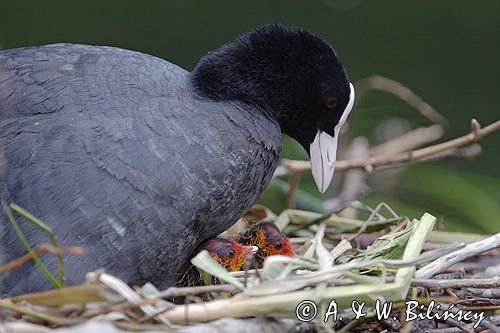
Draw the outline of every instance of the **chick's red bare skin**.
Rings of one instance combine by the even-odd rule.
[[[244,245],[250,245],[259,247],[255,257],[259,267],[263,264],[265,258],[272,255],[296,256],[294,248],[292,244],[286,235],[280,231],[278,227],[274,223],[268,222],[263,222],[255,225],[240,238],[239,242]]]
[[[241,244],[234,240],[227,240],[219,238],[214,238],[209,240],[202,245],[203,249],[207,250],[211,257],[215,260],[228,271],[236,271],[240,270],[250,254],[255,252],[253,246]]]
[[[234,240],[228,240],[220,238],[213,238],[204,242],[201,246],[199,250],[206,250],[210,256],[228,271],[237,271],[241,269],[250,254],[255,253],[257,249],[249,244],[249,246],[240,244]],[[204,285],[204,282],[199,272],[195,266],[189,265],[180,279],[177,281],[176,286],[181,287]],[[212,279],[212,283],[216,284],[220,282],[215,279]]]

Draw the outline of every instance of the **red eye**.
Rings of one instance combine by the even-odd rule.
[[[337,105],[337,102],[335,98],[331,98],[326,101],[325,106],[328,109],[335,109]]]

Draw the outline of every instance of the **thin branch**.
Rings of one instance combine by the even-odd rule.
[[[460,333],[464,332],[461,328],[455,327],[446,327],[446,328],[428,329],[424,332],[435,333]]]
[[[0,300],[0,308],[8,309],[8,310],[22,314],[30,316],[51,324],[60,326],[71,325],[77,324],[83,321],[80,319],[72,319],[56,317],[51,315],[34,310],[28,307],[16,305],[8,301]]]
[[[17,236],[27,251],[32,254],[32,258],[47,278],[52,284],[55,288],[61,288],[61,285],[41,261],[38,256],[33,250],[27,239],[16,220],[13,215],[12,211],[10,207],[6,202],[2,200],[1,204],[5,213],[10,224],[14,230]]]
[[[297,333],[316,332],[313,323],[305,323],[301,322],[296,319],[285,319],[269,320],[265,317],[261,317],[257,318],[245,319],[223,318],[209,323],[186,326],[180,328],[175,332],[184,333],[213,332],[226,333],[231,333],[235,332],[242,333],[255,333],[253,332],[268,333],[295,332]]]
[[[457,290],[453,292],[459,297],[463,299],[474,297],[485,299],[500,299],[500,282],[497,287],[472,288],[466,288],[461,290]],[[470,300],[465,300],[468,301]]]
[[[433,141],[440,139],[444,133],[443,127],[440,125],[432,125],[428,127],[420,127],[412,130],[404,134],[373,147],[370,150],[371,155],[375,156],[380,155],[392,155],[420,147]]]
[[[429,288],[500,288],[500,277],[496,277],[491,279],[456,279],[450,280],[428,279],[416,279],[412,280],[412,286],[415,286]]]
[[[17,214],[32,224],[37,228],[42,231],[48,235],[50,239],[52,244],[56,248],[60,248],[59,243],[54,233],[50,227],[32,214],[16,204],[12,203],[11,202],[10,206]],[[57,251],[56,253],[58,260],[58,267],[60,284],[61,288],[65,286],[64,265],[61,251]]]
[[[379,167],[386,166],[399,166],[401,163],[421,161],[454,149],[465,146],[474,142],[478,141],[484,137],[500,129],[500,120],[499,120],[483,128],[473,130],[469,134],[441,143],[412,151],[396,154],[392,156],[374,156],[364,159],[342,160],[336,162],[335,171],[342,171],[352,169],[361,169],[370,172]],[[280,163],[290,171],[299,172],[310,171],[310,161],[285,160]]]
[[[449,127],[448,120],[409,88],[397,81],[377,75],[374,75],[356,82],[356,103],[357,105],[368,91],[379,90],[391,93],[407,103],[418,111],[423,116],[433,122],[447,128]]]
[[[481,241],[470,244],[464,248],[451,253],[442,257],[423,267],[416,272],[415,277],[418,279],[423,279],[430,278],[436,274],[441,272],[447,268],[467,258],[472,257],[481,253],[495,248],[500,247],[500,233],[495,235]]]
[[[163,298],[167,299],[182,296],[195,295],[212,292],[224,292],[233,293],[239,290],[239,289],[230,284],[222,284],[220,285],[212,285],[189,287],[181,287],[183,288],[175,287],[171,287],[154,295],[153,298],[157,299],[158,298]]]
[[[104,284],[126,299],[128,302],[135,303],[141,302],[143,299],[139,294],[132,289],[125,283],[121,280],[113,276],[106,273],[98,274],[97,278],[100,282]],[[140,305],[140,309],[147,315],[156,315],[159,309],[153,306],[148,304]],[[155,317],[157,318],[164,324],[168,326],[171,324],[163,315],[159,315]]]
[[[424,161],[438,160],[451,157],[456,158],[472,159],[481,154],[482,150],[481,146],[478,144],[474,144],[461,148],[456,148],[452,149],[433,155],[430,157],[423,160]]]
[[[302,172],[291,172],[289,178],[289,189],[286,200],[285,204],[285,208],[287,209],[291,209],[295,208],[295,193],[299,183]]]
[[[88,319],[112,312],[119,312],[124,313],[129,310],[132,310],[144,305],[155,305],[158,301],[154,299],[142,299],[141,301],[135,302],[128,302],[120,303],[116,305],[108,306],[91,310],[89,312],[83,313],[81,317]]]
[[[33,259],[35,255],[37,256],[43,253],[61,254],[66,253],[79,255],[84,253],[86,249],[79,247],[57,248],[47,243],[43,243],[38,245],[31,251],[20,257],[0,266],[0,272],[12,271],[13,270],[18,269],[29,260]]]

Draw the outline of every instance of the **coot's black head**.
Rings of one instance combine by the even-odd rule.
[[[336,155],[338,132],[350,111],[354,100],[354,91],[343,65],[334,49],[326,42],[306,30],[299,28],[290,28],[280,25],[267,25],[244,34],[214,52],[209,53],[201,59],[192,74],[193,83],[200,94],[215,100],[239,100],[255,105],[260,109],[271,114],[279,124],[283,132],[297,140],[310,153],[313,175],[320,191],[324,192],[331,181]]]

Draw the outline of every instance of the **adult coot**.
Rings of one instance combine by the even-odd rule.
[[[271,24],[244,34],[219,49],[204,56],[192,72],[153,56],[112,47],[63,44],[0,51],[0,195],[7,201],[17,203],[52,226],[61,246],[79,245],[87,248],[87,254],[65,258],[67,284],[82,282],[85,272],[102,268],[131,284],[142,284],[148,280],[161,289],[171,285],[198,245],[228,228],[255,202],[271,179],[281,148],[281,131],[293,137],[310,153],[314,177],[320,190],[325,191],[332,178],[339,130],[353,106],[354,92],[345,70],[334,49],[326,42],[303,29]],[[42,290],[52,287],[38,267],[31,262],[4,278],[4,289],[9,295]],[[11,260],[25,253],[23,246],[4,218],[0,228],[3,260]],[[46,236],[24,221],[22,227],[32,245],[46,241]],[[41,258],[52,272],[57,272],[57,258],[47,253]]]

